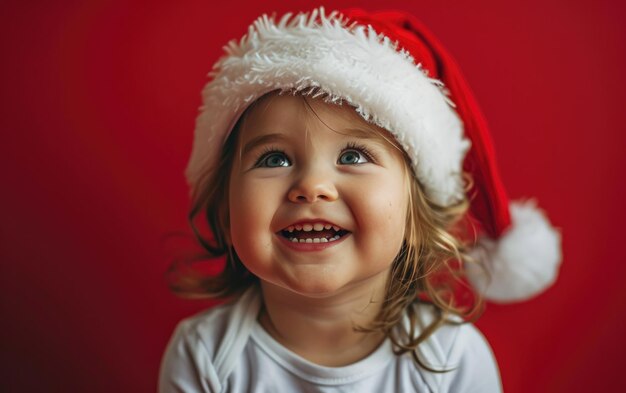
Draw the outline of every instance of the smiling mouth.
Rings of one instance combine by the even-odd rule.
[[[307,223],[305,224],[298,224],[292,225],[280,231],[279,234],[291,242],[296,243],[327,243],[336,241],[350,233],[350,232],[332,224],[324,223]]]

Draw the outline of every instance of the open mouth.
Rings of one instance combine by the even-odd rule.
[[[292,225],[280,231],[279,234],[294,243],[325,243],[337,241],[344,236],[350,233],[350,232],[332,224],[319,222],[315,223],[309,223]]]

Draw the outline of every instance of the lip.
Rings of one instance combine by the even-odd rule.
[[[347,238],[352,234],[349,232],[344,235],[338,239],[334,241],[325,243],[305,243],[293,242],[283,236],[279,233],[275,235],[280,243],[289,248],[296,251],[303,252],[317,252],[325,250],[336,246],[343,242]]]

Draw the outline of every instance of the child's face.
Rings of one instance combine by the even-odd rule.
[[[264,99],[251,109],[241,127],[236,154],[230,176],[229,198],[230,234],[233,245],[243,264],[265,284],[271,284],[306,296],[324,297],[360,286],[385,285],[392,263],[403,242],[408,200],[408,178],[402,153],[381,136],[382,131],[367,123],[348,105],[339,106],[308,98],[275,95]],[[340,228],[339,233],[333,228],[327,229],[330,225]]]

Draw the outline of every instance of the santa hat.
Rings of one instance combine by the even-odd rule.
[[[504,302],[524,300],[538,294],[554,282],[561,259],[560,236],[533,202],[509,203],[495,165],[495,157],[487,125],[456,63],[426,28],[411,15],[399,12],[368,13],[357,9],[327,14],[321,8],[308,13],[286,15],[278,21],[264,15],[250,26],[248,33],[240,40],[230,42],[225,48],[226,54],[217,62],[203,91],[203,104],[198,115],[192,152],[186,175],[193,193],[207,186],[205,174],[217,165],[223,144],[243,111],[258,98],[271,91],[308,92],[322,93],[330,102],[348,102],[366,120],[390,131],[411,158],[413,169],[428,198],[442,206],[451,206],[464,198],[463,170],[469,172],[474,182],[470,195],[472,217],[482,234],[474,250],[475,256],[485,259],[489,274],[470,268],[467,273],[474,285],[490,300]]]

